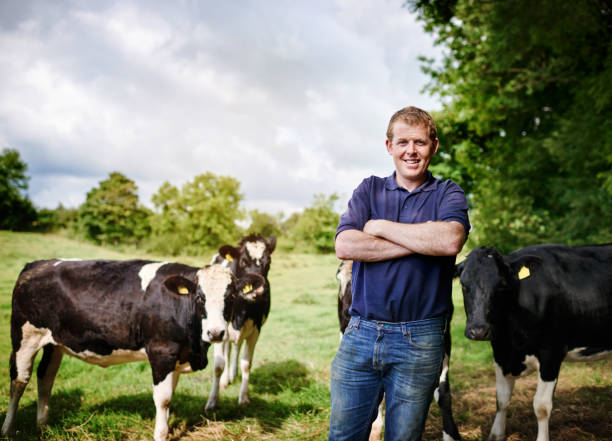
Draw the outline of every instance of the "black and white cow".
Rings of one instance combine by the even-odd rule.
[[[252,289],[252,295],[237,299],[234,306],[234,315],[229,327],[229,340],[214,345],[214,369],[213,386],[206,407],[208,411],[218,408],[219,389],[224,389],[236,379],[238,360],[243,343],[246,343],[240,362],[241,372],[241,386],[239,394],[239,404],[247,404],[250,400],[248,390],[250,370],[253,358],[254,350],[262,328],[269,314],[271,304],[270,291],[270,285],[267,277],[271,262],[271,255],[275,248],[276,242],[275,235],[267,239],[260,235],[249,235],[241,240],[237,248],[226,244],[220,248],[218,254],[213,257],[213,261],[229,267],[236,277],[250,278],[251,284],[246,286]]]
[[[533,406],[538,422],[538,441],[549,441],[549,420],[552,408],[552,399],[562,361],[590,361],[604,358],[612,353],[612,244],[607,245],[571,247],[562,245],[542,245],[527,247],[504,256],[492,247],[476,247],[457,268],[463,290],[467,318],[465,335],[472,340],[491,340],[495,364],[497,391],[497,412],[488,440],[505,440],[507,409],[517,377],[538,370],[539,376]]]
[[[10,400],[2,431],[3,436],[13,433],[18,402],[31,376],[35,355],[43,348],[43,356],[38,368],[38,401],[37,422],[40,426],[48,421],[48,404],[54,380],[64,353],[103,367],[134,361],[149,361],[153,376],[153,396],[156,409],[154,436],[155,441],[166,440],[168,433],[169,405],[180,374],[203,369],[207,364],[207,353],[210,343],[228,338],[228,323],[232,317],[232,306],[250,280],[237,280],[228,268],[218,265],[197,268],[177,263],[155,262],[141,260],[119,261],[100,260],[84,261],[54,259],[28,263],[20,274],[13,291],[11,325],[12,352],[10,359]]]
[[[443,421],[443,441],[459,441],[461,438],[452,414],[452,408],[450,386],[448,375],[451,347],[450,322],[452,316],[452,312],[449,317],[444,338],[445,354],[441,371],[438,388],[435,390],[434,397],[440,408]],[[338,314],[341,333],[343,333],[350,320],[349,309],[352,303],[352,294],[351,289],[352,271],[353,261],[342,261],[339,266],[336,276],[340,283],[339,287],[338,304]],[[383,421],[382,413],[383,403],[381,403],[377,417],[372,426],[370,437],[371,441],[380,439],[382,433]]]

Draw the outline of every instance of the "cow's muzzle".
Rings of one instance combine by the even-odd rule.
[[[482,341],[492,340],[492,331],[490,327],[486,325],[469,325],[471,326],[466,326],[465,335],[468,339]]]
[[[210,342],[220,342],[224,340],[225,334],[226,334],[224,329],[211,329],[207,330],[207,338],[208,336]]]

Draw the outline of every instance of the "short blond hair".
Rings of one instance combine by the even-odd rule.
[[[391,143],[393,139],[393,131],[392,133],[393,126],[396,121],[401,120],[410,125],[421,125],[425,127],[428,132],[430,140],[433,142],[437,137],[437,131],[435,123],[431,115],[427,112],[419,108],[413,106],[409,106],[399,110],[391,117],[387,130],[387,138]]]

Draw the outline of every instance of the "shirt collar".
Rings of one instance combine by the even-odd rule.
[[[429,191],[434,191],[437,189],[439,180],[434,177],[430,171],[427,171],[427,178],[425,182],[414,190],[408,193],[412,194]],[[394,171],[391,175],[385,178],[385,188],[389,190],[395,190],[408,191],[397,184],[395,177],[397,173]]]

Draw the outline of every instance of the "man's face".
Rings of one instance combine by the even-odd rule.
[[[399,120],[393,124],[392,130],[393,136],[392,142],[386,141],[387,150],[393,158],[396,171],[396,178],[398,185],[410,191],[412,191],[421,185],[426,181],[428,167],[432,156],[437,152],[438,144],[438,139],[434,141],[430,140],[428,132],[424,125],[410,125],[403,121]]]

